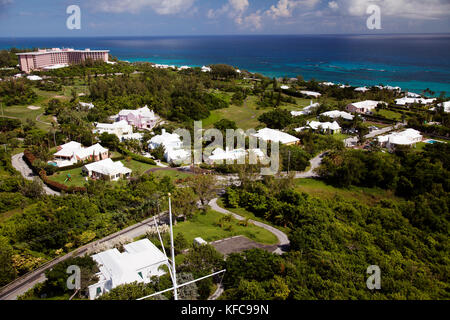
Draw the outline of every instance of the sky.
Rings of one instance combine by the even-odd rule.
[[[207,35],[262,34],[351,34],[394,33],[450,33],[450,0],[0,0],[0,37],[43,37],[130,36]],[[81,29],[69,30],[65,23],[70,15],[65,12],[70,4],[79,6],[81,13]],[[366,12],[375,5],[379,9],[381,29],[369,29],[366,22],[374,11]]]

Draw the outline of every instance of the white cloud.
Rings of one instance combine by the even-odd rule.
[[[142,10],[146,8],[151,8],[157,13],[161,15],[166,15],[179,13],[191,8],[195,0],[101,0],[94,3],[94,5],[96,10],[105,12],[116,13],[121,13],[125,12],[134,13],[138,13]]]
[[[293,12],[295,8],[300,8],[311,9],[316,6],[319,0],[279,0],[276,6],[272,5],[269,10],[265,13],[275,19],[278,18],[284,18],[291,17]]]
[[[338,3],[336,1],[332,1],[328,3],[328,7],[332,9],[333,10],[337,10],[339,7]]]
[[[386,16],[417,19],[436,19],[450,15],[450,2],[447,0],[346,0],[344,7],[345,13],[355,16],[361,16],[366,15],[366,10],[369,5],[374,4],[380,7],[382,16]]]
[[[242,19],[241,23],[244,27],[249,28],[254,31],[262,28],[262,20],[261,11],[259,10],[247,16]]]

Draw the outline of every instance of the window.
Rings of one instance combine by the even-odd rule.
[[[102,292],[101,287],[97,287],[96,292],[96,294],[97,296],[101,294]]]
[[[138,274],[143,280],[143,277],[142,272],[138,272]]]

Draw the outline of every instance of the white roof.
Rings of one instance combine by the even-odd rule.
[[[91,155],[99,155],[108,151],[109,150],[103,147],[98,143],[96,144],[86,148],[82,148],[78,150],[75,151],[75,155],[76,155],[81,158],[85,158]]]
[[[321,95],[320,93],[312,91],[300,91],[301,94],[302,92],[302,94],[314,97],[320,97]]]
[[[283,85],[279,87],[283,90],[288,90],[290,87],[286,85]]]
[[[336,85],[332,82],[322,82],[321,84],[325,86],[333,86]]]
[[[201,71],[204,72],[211,72],[212,70],[210,67],[202,66]]]
[[[434,103],[432,102],[436,101],[436,98],[427,99],[425,98],[416,98],[404,97],[395,100],[397,105],[413,104],[416,103],[422,104],[424,105]]]
[[[312,121],[307,124],[314,130],[320,129],[327,130],[338,130],[341,128],[337,122],[335,121],[331,123],[332,122],[324,122]]]
[[[370,100],[366,100],[364,101],[352,103],[350,104],[359,109],[363,109],[362,108],[370,110],[376,108],[376,107],[379,103],[383,103],[386,104],[385,102],[379,101]]]
[[[163,128],[162,134],[154,136],[150,141],[149,144],[154,145],[152,146],[157,146],[163,144],[166,149],[172,147],[177,146],[177,147],[181,146],[182,140],[181,142],[181,138],[178,134],[174,133],[170,133],[166,132]]]
[[[444,108],[444,112],[450,112],[450,101],[447,101],[440,104],[440,106]]]
[[[128,129],[131,127],[126,120],[122,120],[121,121],[112,123],[113,124],[107,123],[97,123],[96,128],[99,129],[106,129],[104,130],[111,129],[120,129],[120,128],[124,129]]]
[[[94,172],[99,173],[103,175],[108,175],[108,176],[120,174],[127,174],[132,172],[132,170],[124,166],[124,165],[121,161],[114,162],[109,158],[103,160],[92,163],[84,166],[89,172]]]
[[[347,120],[353,120],[354,116],[352,114],[342,111],[336,110],[331,111],[325,112],[320,115],[322,115],[335,119],[340,117]]]
[[[387,142],[398,145],[410,145],[420,141],[424,138],[423,137],[420,132],[414,129],[409,128],[399,132],[395,132],[388,135],[380,136],[378,137],[378,141],[382,143],[383,142]]]
[[[365,92],[369,90],[367,87],[358,87],[357,89],[356,87],[354,91]]]
[[[53,155],[55,156],[70,157],[74,156],[75,153],[83,148],[83,147],[80,143],[73,141],[69,142],[60,146],[61,149]]]
[[[27,80],[28,79],[32,81],[38,81],[43,79],[39,76],[35,75],[29,75],[31,76],[27,76]]]
[[[237,160],[241,158],[246,156],[246,150],[242,149],[238,149],[230,150],[226,149],[226,151],[220,148],[218,148],[213,151],[211,157],[210,155],[209,159],[214,161],[223,160]]]
[[[299,139],[293,136],[278,130],[267,128],[263,128],[265,129],[260,129],[254,136],[266,141],[281,142],[279,143],[286,144],[300,141]]]
[[[304,108],[300,111],[291,111],[291,115],[295,117],[296,116],[306,115],[311,113],[315,107],[316,108],[320,106],[320,104],[318,103],[313,103],[311,99],[310,105]]]
[[[94,104],[90,103],[79,102],[80,105],[84,107],[86,107],[90,109],[94,108],[95,107]]]
[[[92,258],[98,263],[101,274],[105,280],[111,280],[113,287],[123,284],[135,282],[141,282],[144,280],[138,275],[139,270],[162,263],[167,263],[167,258],[158,248],[147,239],[143,239],[123,246],[125,251],[121,253],[115,248],[93,255]]]
[[[156,120],[157,118],[154,112],[154,111],[149,109],[148,106],[143,106],[145,107],[135,110],[130,110],[126,109],[122,110],[119,112],[119,116],[126,116],[130,114],[132,114],[136,116],[137,117],[141,116],[139,117],[154,119]]]
[[[415,98],[419,98],[422,96],[416,93],[411,92],[407,92],[406,97]]]

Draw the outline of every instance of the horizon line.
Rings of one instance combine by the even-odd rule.
[[[435,32],[413,33],[404,33],[319,33],[287,34],[270,33],[262,34],[190,34],[168,35],[86,35],[70,36],[64,35],[42,36],[29,36],[25,35],[17,36],[0,36],[0,39],[34,38],[38,39],[51,38],[107,38],[119,37],[123,38],[144,37],[216,37],[239,36],[309,36],[377,36],[398,35],[402,36],[413,35],[450,35],[450,32]]]

